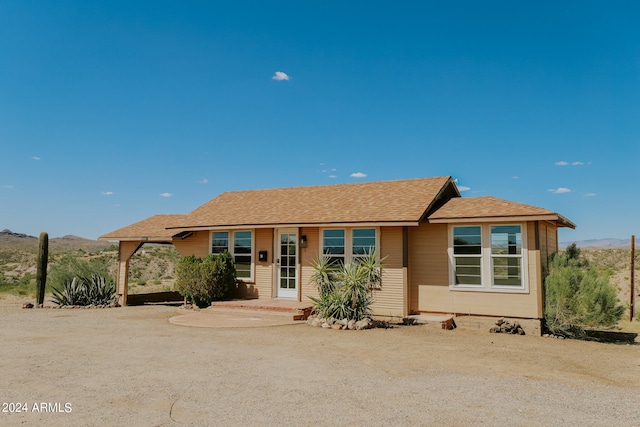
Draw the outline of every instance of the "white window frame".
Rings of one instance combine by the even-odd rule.
[[[250,255],[251,259],[250,268],[250,277],[237,277],[237,279],[246,282],[254,282],[255,258],[255,229],[239,229],[237,230],[211,230],[209,237],[209,253],[212,254],[213,234],[223,232],[228,234],[228,245],[227,249],[231,256],[235,264],[236,255],[235,252],[235,233],[244,232],[251,232],[251,250]],[[237,254],[246,256],[248,254]]]
[[[484,230],[481,224],[465,224],[463,225],[452,226],[450,232],[450,241],[449,245],[450,249],[451,267],[452,272],[451,277],[452,286],[456,289],[480,289],[484,287],[485,279],[485,265],[484,267],[485,249],[483,244],[484,240]],[[480,249],[480,254],[454,254],[454,229],[462,227],[479,227],[481,240]],[[459,284],[455,283],[456,277],[456,258],[480,258],[480,274],[481,284]]]
[[[527,244],[527,230],[526,223],[483,223],[481,224],[449,224],[448,237],[449,275],[449,290],[456,291],[486,292],[507,293],[529,293],[528,253]],[[506,257],[506,255],[496,255],[492,254],[491,240],[491,228],[496,226],[520,226],[522,242],[521,254],[518,256],[511,255],[510,257],[520,257],[521,261],[521,286],[516,286],[494,285],[493,280],[493,260],[494,256],[501,257]],[[454,227],[481,226],[481,285],[457,285],[455,282],[455,258],[462,255],[454,255],[453,250],[453,243]]]
[[[380,227],[372,226],[367,227],[365,226],[361,227],[329,227],[321,228],[320,231],[319,253],[325,258],[324,249],[324,232],[327,230],[343,230],[345,235],[345,253],[343,257],[345,263],[347,263],[363,256],[364,255],[353,254],[353,231],[361,229],[371,229],[375,230],[375,248],[376,254],[380,255]]]

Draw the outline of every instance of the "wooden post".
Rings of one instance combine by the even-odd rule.
[[[634,319],[634,312],[635,308],[634,304],[635,296],[634,282],[635,268],[634,266],[635,262],[635,237],[633,234],[631,237],[631,250],[630,273],[630,321],[632,322]]]

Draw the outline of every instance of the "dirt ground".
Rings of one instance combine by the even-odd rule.
[[[21,299],[9,298],[0,301],[1,340],[0,425],[166,426],[189,425],[294,425],[298,426],[423,425],[463,426],[470,425],[607,425],[640,426],[640,346],[592,343],[530,336],[497,335],[482,331],[455,330],[446,331],[424,326],[410,326],[362,331],[336,331],[300,325],[221,329],[188,327],[171,324],[168,319],[176,315],[175,306],[145,306],[110,309],[21,309]]]

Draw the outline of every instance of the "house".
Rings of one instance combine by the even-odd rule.
[[[204,256],[228,250],[234,258],[238,279],[246,285],[252,296],[262,299],[285,299],[305,301],[319,293],[308,281],[312,273],[311,263],[319,256],[329,256],[341,262],[352,260],[374,247],[384,260],[381,288],[374,291],[374,315],[401,317],[418,313],[450,313],[539,319],[543,317],[543,282],[549,255],[558,250],[557,231],[559,227],[576,228],[573,223],[559,214],[545,209],[492,197],[461,197],[451,176],[417,179],[272,189],[226,192],[185,215],[157,215],[104,235],[99,239],[119,241],[118,293],[126,304],[129,259],[141,245],[148,242],[172,243],[182,255]]]

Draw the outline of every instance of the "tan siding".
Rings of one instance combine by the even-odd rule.
[[[199,257],[205,257],[209,255],[210,251],[209,245],[210,243],[210,231],[197,231],[186,239],[172,242],[173,244],[182,256],[186,256],[193,255]]]
[[[537,294],[533,293],[529,294],[501,293],[492,292],[450,291],[448,287],[422,285],[420,289],[420,303],[421,311],[479,315],[503,316],[529,318],[539,318],[537,307]]]
[[[559,251],[558,245],[557,228],[556,226],[552,224],[548,224],[548,244],[550,253],[554,253]]]
[[[539,222],[539,236],[540,252],[540,256],[542,264],[545,268],[548,266],[548,261],[550,254],[548,246],[548,240],[547,236],[548,232],[548,227],[546,222]]]
[[[301,301],[310,301],[308,296],[315,297],[319,296],[317,289],[314,285],[309,283],[310,278],[313,273],[312,263],[317,259],[319,255],[320,239],[319,228],[300,228],[300,236],[305,235],[307,238],[307,248],[300,248],[300,259],[301,271],[300,275]]]
[[[248,289],[247,295],[254,298],[269,299],[273,297],[273,276],[274,272],[273,259],[274,255],[273,250],[273,229],[256,229],[254,232],[255,236],[254,245],[254,282],[247,285]],[[258,251],[267,251],[267,262],[262,262],[258,261]]]
[[[403,246],[402,227],[382,227],[380,230],[380,248],[381,256],[384,260],[382,274],[382,285],[380,290],[374,292],[374,303],[372,306],[373,314],[381,316],[405,316],[405,283],[405,275],[403,267]]]
[[[409,310],[413,312],[420,311],[419,302],[420,285],[439,286],[448,287],[449,283],[448,256],[447,252],[448,240],[448,229],[446,224],[428,224],[424,223],[417,227],[409,227],[409,296],[410,300]]]
[[[418,310],[425,312],[444,312],[462,314],[505,316],[528,318],[540,318],[542,308],[540,262],[540,252],[535,250],[535,229],[532,221],[526,224],[528,257],[525,261],[528,268],[529,293],[510,293],[449,290],[448,233],[446,223],[440,229],[432,228],[438,224],[424,224],[416,229],[411,229],[410,238],[410,279],[412,295],[417,295]],[[415,310],[415,303],[412,299],[411,309]]]

